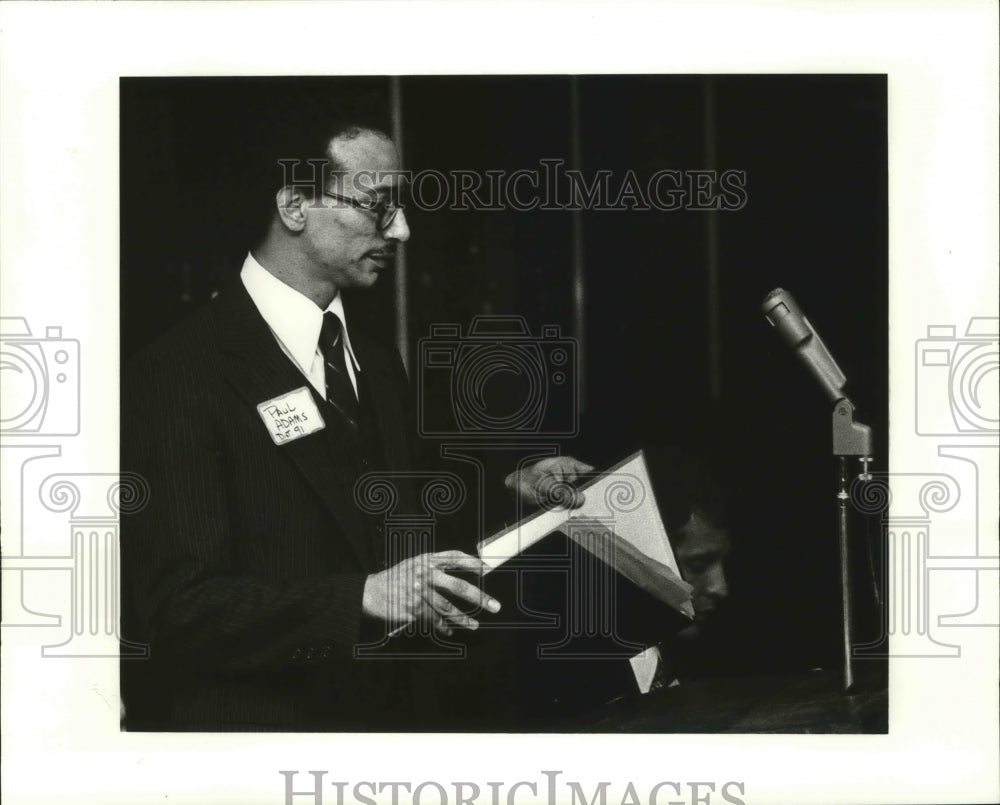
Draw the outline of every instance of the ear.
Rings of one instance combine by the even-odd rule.
[[[279,189],[275,197],[276,210],[283,225],[292,232],[299,232],[304,229],[306,222],[305,208],[309,200],[292,184]]]

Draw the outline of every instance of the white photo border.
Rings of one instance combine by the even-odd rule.
[[[914,349],[930,324],[963,326],[974,316],[996,316],[998,248],[998,15],[994,2],[933,2],[473,3],[420,2],[48,3],[12,2],[0,5],[0,135],[2,312],[86,345],[90,358],[79,401],[90,427],[58,441],[60,465],[86,472],[115,473],[118,453],[118,84],[119,76],[542,73],[871,73],[889,75],[891,470],[937,466],[941,442],[914,433]],[[998,800],[997,628],[955,630],[963,652],[957,660],[897,658],[891,662],[890,735],[771,735],[461,736],[133,734],[119,732],[117,660],[97,657],[58,661],[41,656],[31,628],[3,630],[4,795],[9,803],[284,803],[284,770],[298,770],[297,789],[309,787],[308,770],[327,770],[327,781],[437,781],[453,789],[454,781],[536,782],[537,798],[524,787],[517,802],[546,802],[544,770],[557,770],[591,794],[599,781],[613,781],[607,800],[617,803],[630,782],[641,799],[660,781],[679,781],[689,802],[688,781],[714,781],[716,803],[726,782],[740,782],[746,805],[793,803],[989,802]],[[996,460],[979,467],[990,520],[981,523],[980,545],[996,556]],[[966,575],[944,576],[936,592],[942,613],[966,600]],[[19,511],[10,450],[4,450],[3,512]],[[18,536],[4,530],[4,555],[11,555]],[[17,591],[4,584],[4,613]]]

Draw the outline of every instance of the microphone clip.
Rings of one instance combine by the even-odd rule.
[[[833,408],[832,420],[833,456],[859,456],[863,465],[862,480],[869,480],[868,464],[872,459],[872,435],[870,427],[854,420],[855,407],[851,401],[845,397],[838,400]]]

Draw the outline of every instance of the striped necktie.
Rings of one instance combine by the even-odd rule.
[[[325,312],[319,340],[319,347],[324,358],[327,394],[327,400],[343,414],[354,428],[357,428],[358,414],[358,400],[346,366],[342,324],[337,315],[332,312]]]

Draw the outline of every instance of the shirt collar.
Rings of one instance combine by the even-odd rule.
[[[304,295],[276,277],[259,264],[252,254],[248,254],[241,270],[241,279],[255,305],[268,325],[293,359],[307,374],[316,354],[324,312],[335,313],[343,324],[345,346],[356,372],[361,369],[351,344],[342,297],[339,292],[324,311]]]

